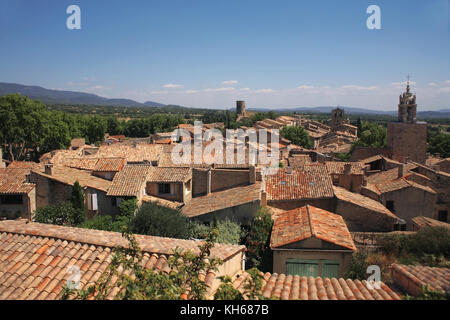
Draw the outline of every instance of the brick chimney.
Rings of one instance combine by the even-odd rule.
[[[45,164],[45,174],[50,175],[52,175],[53,171],[53,164],[49,163],[50,164]]]
[[[286,169],[286,174],[292,174],[293,171],[291,166],[287,166]]]
[[[267,207],[267,192],[263,190],[262,192],[261,190],[261,207]]]
[[[401,163],[398,168],[398,178],[400,178],[404,176],[406,172],[405,171],[405,165],[402,163]]]

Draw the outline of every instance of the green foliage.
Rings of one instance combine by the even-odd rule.
[[[218,236],[216,240],[218,243],[239,244],[244,234],[240,224],[227,218],[221,220],[216,220],[211,227],[201,224],[197,222],[191,222],[190,229],[190,237],[200,239],[204,239],[213,229],[217,229],[218,233]]]
[[[422,286],[420,295],[418,296],[412,296],[406,295],[402,298],[405,300],[450,300],[450,292],[443,292],[432,290],[431,290],[429,285],[425,285],[427,286]]]
[[[51,224],[58,225],[69,225],[74,226],[80,224],[83,220],[78,209],[74,208],[70,202],[59,202],[59,203],[52,205],[45,206],[38,209],[34,212],[34,221],[41,223]]]
[[[445,158],[450,157],[450,134],[444,133],[437,133],[435,134],[431,134],[429,137],[428,145],[428,149],[427,151],[433,154],[438,153],[443,157]]]
[[[263,285],[263,278],[259,270],[255,268],[246,271],[251,276],[247,278],[242,286],[243,288],[242,292],[234,288],[230,276],[220,277],[221,283],[216,292],[214,296],[215,301],[216,300],[267,300],[261,293]]]
[[[313,147],[311,140],[308,134],[304,128],[299,126],[284,126],[286,127],[282,127],[280,131],[280,135],[284,138],[289,140],[294,144],[309,149]]]
[[[257,268],[265,272],[270,272],[272,269],[272,252],[269,246],[271,230],[272,228],[273,222],[270,212],[265,208],[260,208],[253,220],[249,234],[248,234],[246,243],[247,249],[247,266],[250,268]]]
[[[131,218],[127,216],[121,216],[113,217],[109,215],[98,215],[92,219],[84,221],[79,227],[89,229],[103,230],[106,231],[123,232],[124,228],[128,228],[131,221]]]
[[[139,234],[186,239],[190,236],[190,228],[188,218],[181,214],[181,212],[177,210],[161,206],[150,202],[146,202],[138,209],[136,214],[131,223],[131,231]]]
[[[343,279],[347,279],[347,278],[355,280],[358,279],[360,280],[367,279],[368,274],[367,273],[367,267],[370,265],[367,261],[368,256],[367,252],[360,250],[353,254],[349,268],[345,274]]]
[[[72,192],[71,201],[72,205],[75,209],[79,209],[82,212],[84,212],[85,208],[84,197],[84,193],[78,181],[76,181],[73,186],[72,188]]]
[[[130,198],[132,199],[123,200],[120,205],[119,208],[119,214],[120,216],[129,217],[133,217],[136,211],[137,207],[137,199],[135,198]]]
[[[351,155],[350,151],[349,153],[339,153],[336,155],[341,161],[345,161],[344,162],[349,160],[351,156]]]
[[[359,132],[359,139],[354,142],[353,147],[358,146],[367,147],[382,148],[386,146],[386,141],[387,131],[385,127],[375,124],[377,123],[365,121],[361,121]]]

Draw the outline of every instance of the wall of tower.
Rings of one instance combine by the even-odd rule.
[[[414,123],[392,122],[388,123],[387,132],[387,146],[390,155],[394,160],[403,161],[407,158],[410,160],[420,163],[425,163],[427,146],[427,123]]]

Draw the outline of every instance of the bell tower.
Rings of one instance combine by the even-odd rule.
[[[416,99],[416,95],[410,92],[410,87],[409,76],[408,74],[408,79],[406,89],[404,93],[399,96],[398,113],[398,121],[405,123],[416,123],[416,114],[417,108]]]

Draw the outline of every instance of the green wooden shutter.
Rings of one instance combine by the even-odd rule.
[[[288,259],[286,262],[286,270],[287,275],[294,275],[305,276],[310,277],[308,276],[317,277],[318,275],[318,261],[316,260],[306,260],[292,259]]]
[[[328,260],[324,260],[322,264],[322,277],[333,278],[338,278],[339,276],[339,263],[338,261]]]

